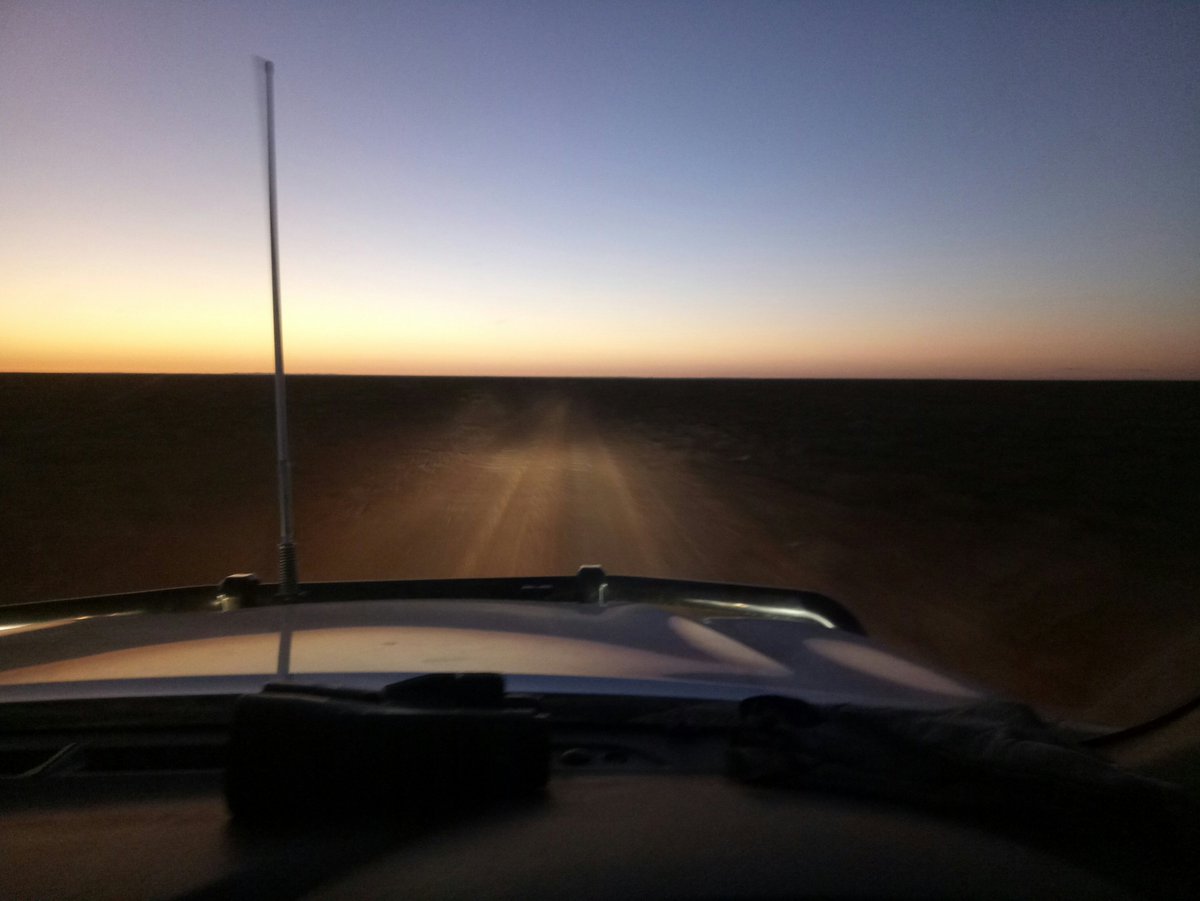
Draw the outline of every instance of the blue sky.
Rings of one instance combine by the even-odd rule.
[[[1200,377],[1200,3],[21,3],[0,8],[0,314],[0,370],[266,371],[272,365],[262,145],[253,54],[276,63],[282,267],[289,364],[294,371],[671,375],[1019,377]]]

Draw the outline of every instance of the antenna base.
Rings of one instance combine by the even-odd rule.
[[[279,554],[280,574],[279,589],[276,596],[284,600],[296,599],[299,595],[295,544],[290,541],[284,541],[279,544]]]

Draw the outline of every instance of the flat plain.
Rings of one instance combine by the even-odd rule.
[[[1200,382],[1022,382],[523,379],[294,376],[288,379],[301,580],[567,574],[590,562],[614,572],[812,588],[849,605],[874,636],[906,653],[1059,714],[1123,723],[1145,718],[1200,691]],[[228,573],[251,571],[273,580],[277,534],[272,384],[268,376],[0,375],[0,603],[215,582]]]

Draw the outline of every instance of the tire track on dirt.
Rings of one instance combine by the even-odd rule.
[[[309,579],[485,576],[567,574],[584,563],[599,563],[615,573],[796,585],[806,573],[796,556],[739,509],[736,492],[691,467],[682,455],[608,427],[581,398],[550,392],[510,408],[487,429],[477,423],[477,409],[468,404],[449,419],[444,433],[415,440],[428,451],[407,450],[397,459],[364,466],[361,459],[342,461],[363,474],[338,478],[354,484],[338,511],[326,511],[324,534],[313,535],[319,551],[307,554]],[[457,440],[456,433],[473,436],[467,447]],[[375,447],[373,454],[387,456],[387,448]]]

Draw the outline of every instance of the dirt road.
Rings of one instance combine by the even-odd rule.
[[[582,564],[597,563],[614,572],[796,585],[806,581],[803,561],[726,499],[678,453],[598,420],[588,405],[561,393],[541,396],[492,429],[480,424],[487,417],[477,404],[466,404],[432,441],[425,435],[426,452],[409,449],[390,460],[342,460],[357,471],[333,477],[354,487],[339,499],[328,492],[321,502],[322,518],[302,524],[306,569],[322,578],[445,577],[570,574]]]

